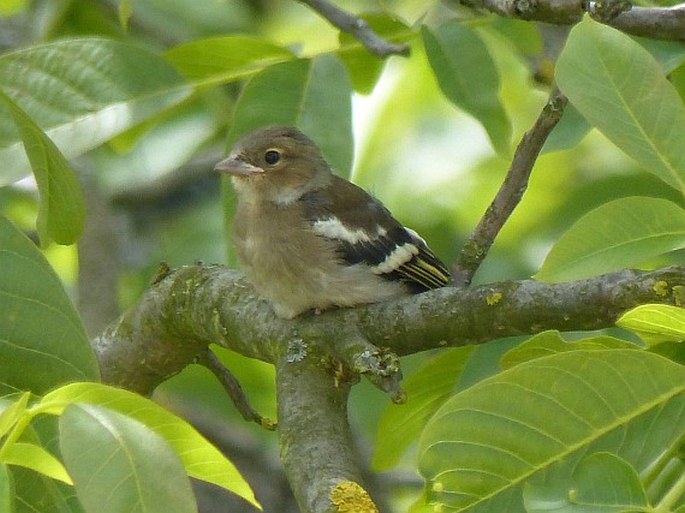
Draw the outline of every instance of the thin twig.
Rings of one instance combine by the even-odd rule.
[[[474,274],[486,256],[497,235],[520,201],[526,189],[532,169],[541,150],[550,133],[561,118],[567,99],[555,88],[532,128],[524,134],[518,145],[508,172],[496,195],[469,239],[462,249],[460,256],[453,267],[453,279],[456,286],[465,286],[471,283]]]
[[[275,430],[278,425],[274,421],[262,416],[253,409],[238,380],[223,364],[211,350],[209,348],[200,355],[198,363],[204,366],[215,375],[226,391],[238,410],[245,420],[256,422],[262,427],[268,430]]]
[[[409,55],[409,46],[406,44],[396,44],[387,42],[376,34],[365,20],[354,16],[330,3],[326,0],[298,0],[302,3],[307,5],[339,29],[350,34],[360,41],[367,49],[370,52],[382,58],[391,55]]]

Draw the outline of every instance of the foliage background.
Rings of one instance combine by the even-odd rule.
[[[177,46],[217,35],[250,34],[304,56],[320,56],[308,73],[332,74],[328,86],[347,80],[342,64],[327,53],[351,42],[301,3],[284,1],[138,0],[130,2],[73,0],[3,2],[2,53],[74,36],[102,36],[169,57],[194,84],[193,91],[177,90],[184,100],[169,99],[167,108],[153,107],[154,112],[72,162],[84,183],[88,224],[81,247],[50,245],[43,250],[76,301],[80,302],[89,333],[95,334],[146,289],[160,260],[176,266],[198,261],[234,263],[227,240],[223,205],[231,198],[211,169],[237,135],[232,117],[280,116],[275,110],[259,113],[239,110],[240,83],[213,73],[210,59],[200,64],[185,60]],[[466,23],[479,34],[478,42],[464,47],[466,55],[484,43],[500,78],[499,101],[511,125],[511,140],[489,136],[483,124],[452,104],[443,94],[420,41],[413,39],[411,58],[391,57],[384,66],[357,47],[341,54],[357,93],[352,98],[353,117],[348,119],[344,103],[326,110],[326,123],[311,122],[312,128],[355,134],[354,159],[344,139],[334,153],[339,170],[380,198],[402,222],[419,231],[445,261],[452,262],[501,183],[510,161],[512,145],[533,123],[548,95],[549,77],[542,35],[534,25],[516,20],[476,18]],[[548,147],[537,163],[527,194],[499,236],[474,282],[479,283],[528,277],[538,271],[551,245],[582,215],[611,200],[636,195],[666,198],[682,206],[682,195],[643,169],[595,130],[586,135],[578,114],[570,110]],[[200,366],[191,366],[155,391],[155,400],[193,421],[240,465],[242,455],[245,475],[267,469],[274,474],[249,480],[275,503],[288,504],[286,483],[278,475],[276,437],[243,423],[212,376]],[[258,411],[275,418],[272,367],[219,348],[218,353],[239,378]],[[353,389],[350,411],[362,460],[369,461],[380,418],[388,399],[364,382]],[[446,17],[470,17],[463,11],[419,0],[345,3],[352,12],[386,11],[410,26],[418,22],[436,25]],[[39,208],[31,180],[0,189],[0,211],[31,234]],[[405,455],[403,469],[379,478],[378,487],[393,487],[392,504],[398,512],[414,499],[421,485],[413,473],[413,455]],[[671,43],[644,42],[670,72],[678,95],[685,96],[683,51]],[[462,381],[488,374],[498,357],[519,340],[502,340],[478,349]],[[143,51],[139,71],[143,91],[156,79],[164,86],[181,80],[173,70],[147,70]],[[683,262],[682,249],[634,263],[649,266]],[[377,25],[400,40],[412,38],[403,26],[379,16]],[[422,354],[404,358],[403,369],[408,376],[431,355]],[[265,49],[265,59],[279,59],[279,52]],[[302,107],[301,120],[306,125],[309,111]],[[265,109],[278,109],[277,101],[265,103]],[[238,70],[250,79],[254,70]],[[269,94],[280,89],[275,81]]]

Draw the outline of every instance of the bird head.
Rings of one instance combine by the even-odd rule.
[[[265,200],[283,204],[287,204],[298,199],[303,194],[317,187],[323,186],[330,177],[330,168],[315,143],[296,128],[281,126],[271,126],[248,133],[235,144],[229,156],[215,166],[215,170],[231,175],[234,187],[238,193],[254,200]]]

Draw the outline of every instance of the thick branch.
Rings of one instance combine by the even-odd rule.
[[[459,258],[453,268],[453,279],[457,287],[470,284],[474,274],[486,256],[497,235],[520,201],[527,187],[529,178],[538,156],[549,135],[560,120],[567,100],[555,87],[532,128],[524,134],[516,149],[511,165],[504,180],[495,197],[462,250]]]
[[[454,4],[460,4],[477,9],[484,9],[502,16],[562,25],[576,24],[581,18],[586,10],[597,20],[630,34],[659,39],[685,41],[685,4],[669,7],[632,7],[626,0],[608,0],[583,2],[575,0],[449,0]]]
[[[351,443],[346,408],[349,387],[365,372],[392,392],[399,376],[399,367],[384,347],[400,355],[438,347],[479,343],[502,336],[536,333],[546,329],[589,330],[611,326],[621,313],[636,305],[650,302],[675,303],[685,280],[685,267],[679,266],[649,272],[623,271],[585,280],[558,284],[545,284],[531,280],[495,284],[469,289],[448,287],[386,303],[306,315],[291,321],[275,318],[270,306],[257,298],[239,273],[221,266],[194,265],[161,276],[136,305],[93,342],[105,382],[149,394],[156,385],[194,361],[213,342],[276,364],[281,458],[300,507],[306,513],[331,513],[333,503],[366,504],[372,512],[374,507],[361,485]]]
[[[298,503],[303,513],[325,512],[331,511],[331,492],[342,481],[362,482],[356,463],[347,415],[347,399],[351,383],[339,377],[335,368],[329,365],[320,365],[316,358],[305,358],[301,361],[293,362],[283,358],[276,363],[280,445],[282,463]]]
[[[635,7],[606,22],[613,27],[633,35],[668,40],[685,41],[685,3],[670,8],[650,7]]]
[[[396,44],[385,41],[374,32],[365,20],[354,16],[330,3],[326,0],[298,0],[307,5],[326,19],[333,25],[339,29],[350,34],[362,43],[368,51],[379,57],[386,57],[395,54],[403,55],[405,56],[409,55],[409,46],[405,44]]]
[[[148,290],[137,304],[94,341],[104,381],[145,393],[193,361],[211,342],[223,345],[245,355],[273,363],[283,359],[293,363],[309,358],[316,348],[334,346],[330,353],[356,371],[374,372],[376,366],[380,375],[387,371],[383,366],[365,363],[364,354],[371,344],[404,355],[434,348],[480,343],[499,337],[537,333],[546,329],[573,330],[593,330],[611,326],[622,313],[640,303],[676,303],[673,287],[685,285],[685,267],[677,266],[651,271],[626,270],[589,279],[557,284],[547,284],[531,280],[498,283],[467,289],[449,287],[385,303],[304,316],[291,321],[276,318],[268,304],[258,298],[239,272],[220,266],[185,266],[170,274]],[[364,343],[350,343],[348,336],[363,337]]]

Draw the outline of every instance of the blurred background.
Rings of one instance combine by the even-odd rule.
[[[198,261],[231,264],[220,181],[212,166],[226,154],[232,111],[241,83],[204,90],[135,134],[130,131],[73,161],[83,184],[87,203],[86,232],[78,247],[50,246],[44,251],[81,311],[89,334],[96,334],[139,297],[163,260],[173,267]],[[445,262],[451,263],[496,192],[510,161],[494,152],[482,125],[444,99],[419,43],[414,45],[411,58],[390,57],[373,91],[353,97],[354,164],[351,170],[337,170],[382,199],[400,221],[418,231]],[[60,38],[95,35],[141,44],[160,52],[197,38],[237,33],[258,35],[306,56],[337,48],[339,32],[301,3],[284,0],[0,0],[0,54]],[[638,171],[632,162],[594,131],[571,149],[545,152],[538,162],[522,204],[507,223],[474,281],[480,283],[530,277],[538,268],[552,242],[581,215],[608,199],[627,195],[636,190],[668,198],[674,194],[658,180]],[[158,388],[154,399],[185,417],[228,454],[253,485],[266,511],[297,511],[280,468],[276,435],[242,421],[209,371],[194,365]],[[513,124],[513,145],[532,124],[549,94],[544,67],[545,31],[522,31],[516,49],[509,43],[519,24],[495,21],[483,35],[503,82],[499,96]],[[273,373],[270,366],[216,347],[216,352],[239,379],[257,411],[275,419]],[[368,466],[378,421],[389,399],[365,382],[354,388],[350,411],[362,466]],[[464,13],[426,0],[345,1],[343,7],[351,12],[390,11],[409,25]],[[371,486],[383,511],[402,511],[420,491],[421,483],[409,464],[405,468],[372,477]],[[28,179],[0,190],[0,210],[32,235],[37,209],[34,183]],[[252,511],[249,506],[208,485],[197,486],[204,512]],[[418,355],[403,359],[405,376],[428,356]]]

